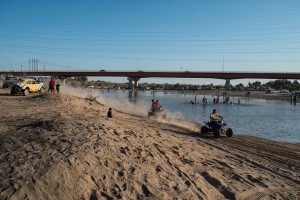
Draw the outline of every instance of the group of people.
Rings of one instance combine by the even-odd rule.
[[[56,85],[54,78],[53,80],[52,77],[49,83],[48,94],[50,92],[51,93],[55,93],[55,88],[57,92],[58,95],[60,91],[60,85],[58,81]]]
[[[152,99],[151,109],[155,111],[160,110],[161,106],[158,100],[154,101],[154,99]]]
[[[213,98],[213,102],[214,104],[218,104],[219,102],[219,95],[217,98]]]

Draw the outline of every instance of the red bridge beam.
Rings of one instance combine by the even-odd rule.
[[[4,71],[0,71],[0,74],[4,74],[18,76],[60,76],[64,77],[85,76],[94,76],[99,77],[103,76],[110,77],[120,77],[143,78],[152,78],[156,77],[175,78],[204,78],[227,79],[242,79],[246,78],[257,79],[300,79],[300,72],[291,73],[279,72],[270,73],[266,72],[197,72],[193,71],[179,72],[165,72],[159,71],[155,72],[137,71],[139,72],[121,71],[16,71],[10,72]]]

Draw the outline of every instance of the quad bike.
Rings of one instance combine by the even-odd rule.
[[[157,117],[161,116],[162,118],[166,118],[166,114],[162,108],[158,108],[158,109],[151,108],[149,112],[148,111],[148,116],[153,116]]]
[[[212,132],[215,138],[219,138],[221,134],[225,134],[228,136],[226,137],[231,137],[233,134],[233,132],[231,128],[227,127],[227,125],[222,119],[221,121],[209,122],[205,122],[204,121],[205,125],[201,127],[201,134],[207,134]]]

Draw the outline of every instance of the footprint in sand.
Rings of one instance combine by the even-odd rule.
[[[156,172],[158,173],[162,171],[162,168],[158,165],[156,168]]]
[[[132,166],[129,168],[129,171],[131,174],[135,172],[136,169]]]

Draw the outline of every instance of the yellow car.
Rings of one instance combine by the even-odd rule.
[[[11,89],[11,95],[15,95],[19,93],[21,93],[25,96],[26,96],[30,93],[35,92],[39,92],[43,93],[45,90],[44,86],[43,88],[43,82],[39,83],[34,79],[28,78],[24,78],[26,79],[22,79],[18,80],[18,83],[14,85],[13,86]]]

